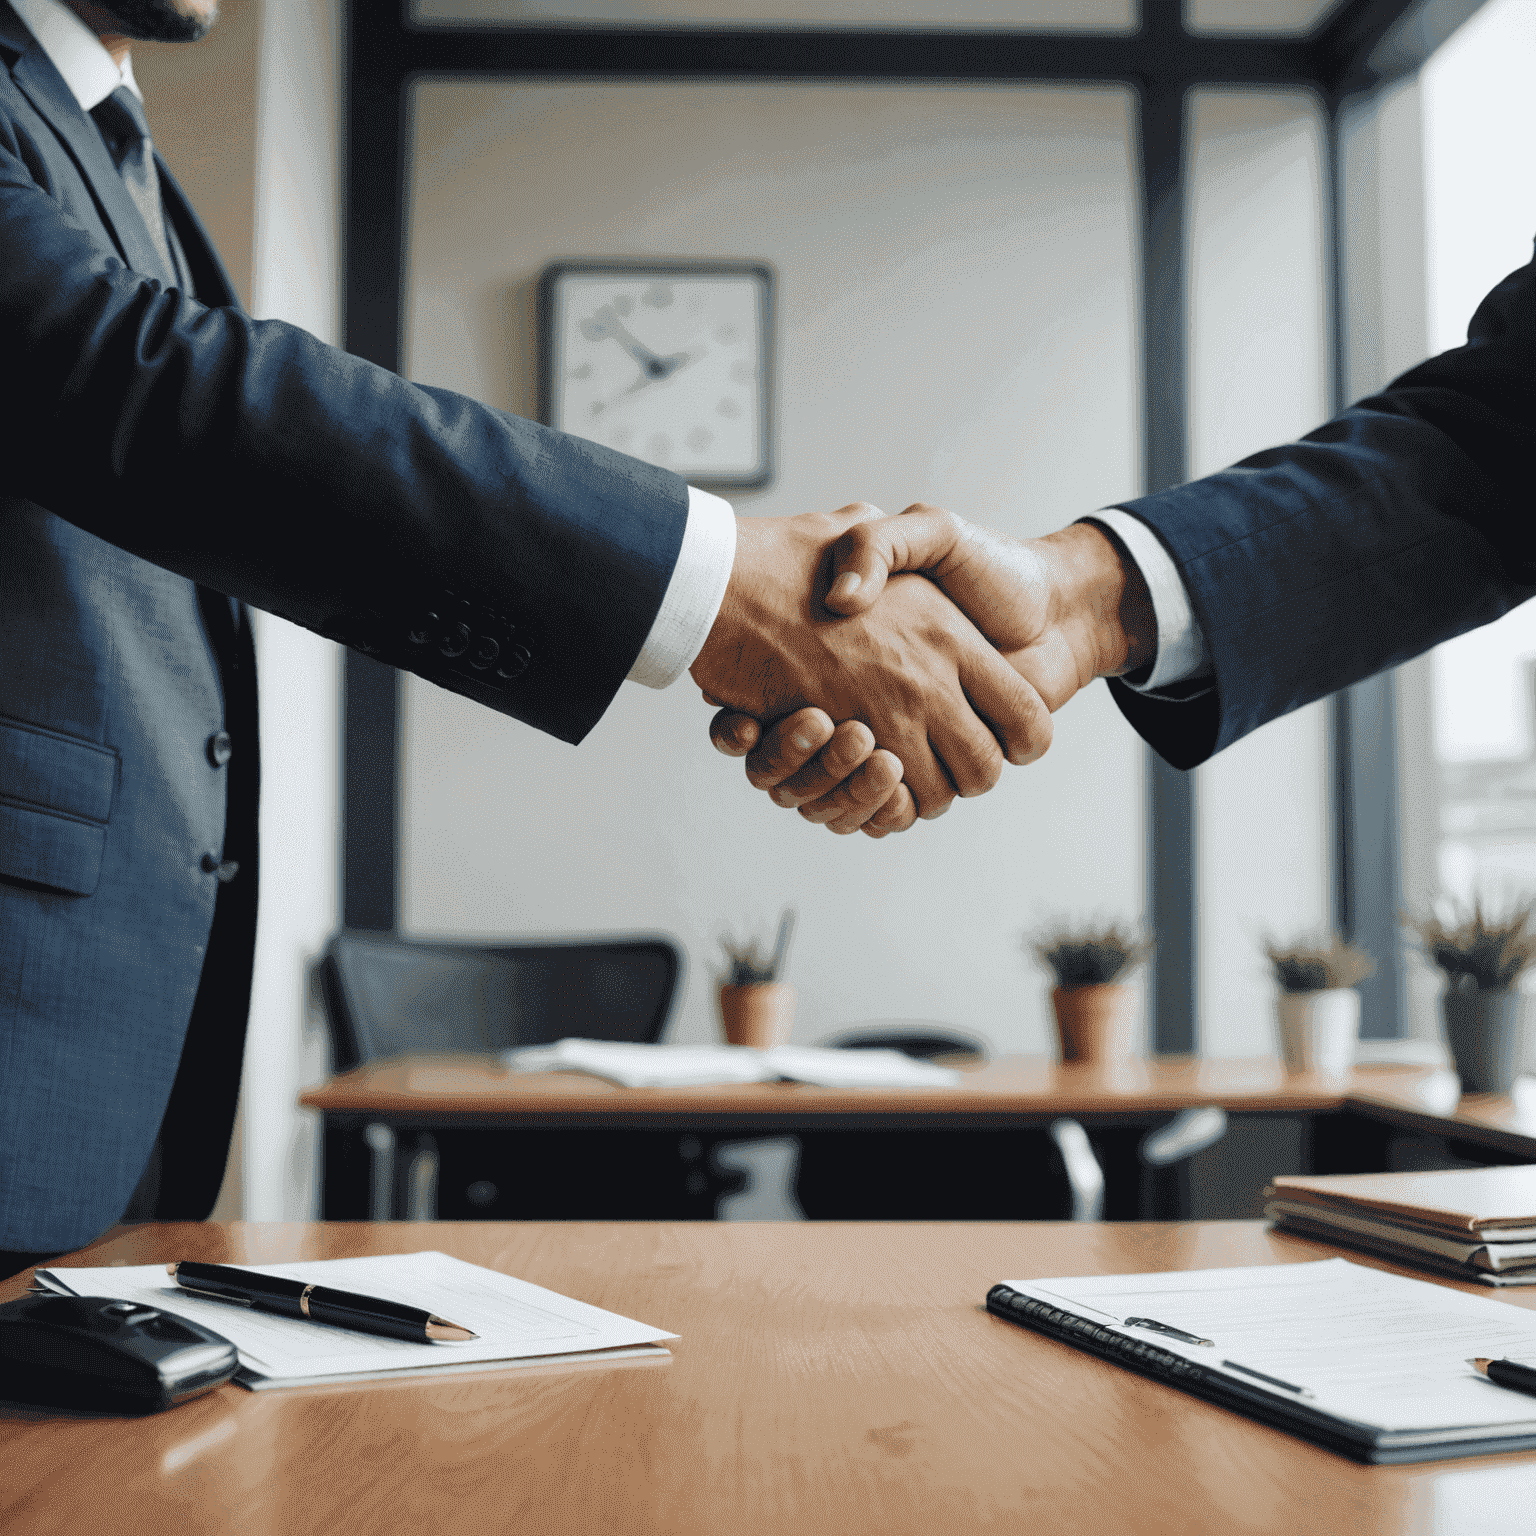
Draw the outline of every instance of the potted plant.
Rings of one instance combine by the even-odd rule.
[[[793,908],[783,913],[772,955],[764,959],[754,938],[743,943],[726,934],[720,941],[726,960],[726,970],[719,987],[719,1005],[724,1035],[728,1043],[764,1049],[787,1043],[793,1025],[796,997],[795,990],[781,980],[795,919]]]
[[[1059,1034],[1062,1060],[1070,1062],[1101,1063],[1126,1060],[1138,1054],[1135,1033],[1135,996],[1124,981],[1152,953],[1153,943],[1116,924],[1077,930],[1064,927],[1029,941],[1028,947],[1056,981],[1051,996]]]
[[[1536,961],[1536,932],[1532,932],[1536,900],[1529,900],[1496,917],[1488,917],[1477,900],[1468,913],[1452,907],[1448,918],[1407,919],[1426,954],[1446,976],[1442,1005],[1446,1041],[1465,1092],[1509,1093],[1522,1068],[1524,1049],[1524,997],[1516,987],[1523,973]]]
[[[1281,1055],[1288,1073],[1318,1072],[1339,1077],[1351,1069],[1359,1036],[1360,1002],[1357,985],[1375,972],[1374,960],[1362,949],[1333,934],[1326,939],[1301,939],[1285,947],[1269,939],[1264,946],[1279,989],[1276,1006]]]

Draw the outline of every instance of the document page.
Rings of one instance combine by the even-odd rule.
[[[602,1041],[568,1038],[551,1045],[521,1047],[503,1053],[502,1060],[510,1069],[523,1072],[578,1071],[607,1079],[626,1087],[683,1087],[775,1081],[781,1078],[831,1088],[952,1087],[961,1084],[960,1073],[891,1049],[850,1049],[786,1045],[765,1050],[729,1045],[694,1046]]]
[[[1158,1274],[1004,1282],[1014,1289],[1100,1323],[1291,1401],[1383,1431],[1425,1431],[1510,1425],[1512,1432],[1536,1432],[1536,1398],[1493,1385],[1465,1363],[1471,1357],[1506,1358],[1536,1366],[1536,1313],[1508,1303],[1366,1268],[1338,1258],[1313,1263]],[[1205,1346],[1125,1323],[1131,1317],[1147,1318],[1212,1342]]]
[[[245,1266],[254,1272],[302,1280],[426,1309],[480,1335],[472,1341],[419,1344],[342,1329],[200,1298],[175,1283],[162,1265],[97,1268],[51,1266],[37,1270],[37,1280],[52,1289],[124,1299],[163,1309],[203,1324],[236,1344],[243,1367],[275,1384],[533,1359],[653,1346],[677,1336],[619,1316],[530,1283],[437,1252]]]
[[[501,1059],[510,1069],[523,1072],[578,1071],[613,1081],[624,1087],[683,1087],[767,1081],[779,1075],[766,1066],[761,1053],[750,1048],[725,1045],[692,1046],[587,1040],[572,1037],[551,1045],[521,1047],[504,1052]]]

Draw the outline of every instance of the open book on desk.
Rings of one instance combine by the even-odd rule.
[[[1467,1363],[1473,1357],[1507,1358],[1536,1365],[1536,1314],[1511,1304],[1336,1260],[1266,1267],[1003,1282],[986,1297],[990,1312],[1365,1463],[1397,1463],[1536,1449],[1536,1398],[1494,1386]]]
[[[677,1336],[439,1252],[244,1266],[258,1273],[293,1278],[420,1307],[449,1317],[480,1335],[470,1342],[413,1343],[271,1314],[200,1298],[169,1278],[164,1264],[104,1268],[44,1266],[34,1272],[37,1286],[64,1294],[105,1295],[182,1315],[215,1331],[235,1344],[241,1360],[235,1379],[250,1389],[494,1369],[551,1362],[669,1355],[663,1343]]]
[[[939,1088],[959,1086],[961,1073],[887,1049],[855,1049],[785,1045],[764,1050],[728,1045],[690,1046],[566,1038],[552,1045],[519,1047],[502,1053],[502,1061],[513,1070],[528,1072],[575,1071],[606,1079],[625,1087],[686,1087],[788,1080],[832,1088]]]

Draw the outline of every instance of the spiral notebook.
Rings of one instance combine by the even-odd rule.
[[[1473,1357],[1507,1358],[1536,1366],[1536,1313],[1498,1300],[1335,1260],[1252,1268],[1002,1282],[987,1294],[989,1312],[1364,1463],[1401,1463],[1536,1449],[1536,1398],[1496,1386],[1466,1363]]]

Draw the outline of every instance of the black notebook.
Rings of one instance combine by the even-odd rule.
[[[1536,1398],[1494,1385],[1467,1364],[1471,1357],[1509,1358],[1536,1365],[1536,1313],[1504,1302],[1334,1259],[1312,1263],[1251,1268],[1004,1282],[988,1292],[989,1312],[1364,1463],[1400,1463],[1536,1449]]]

